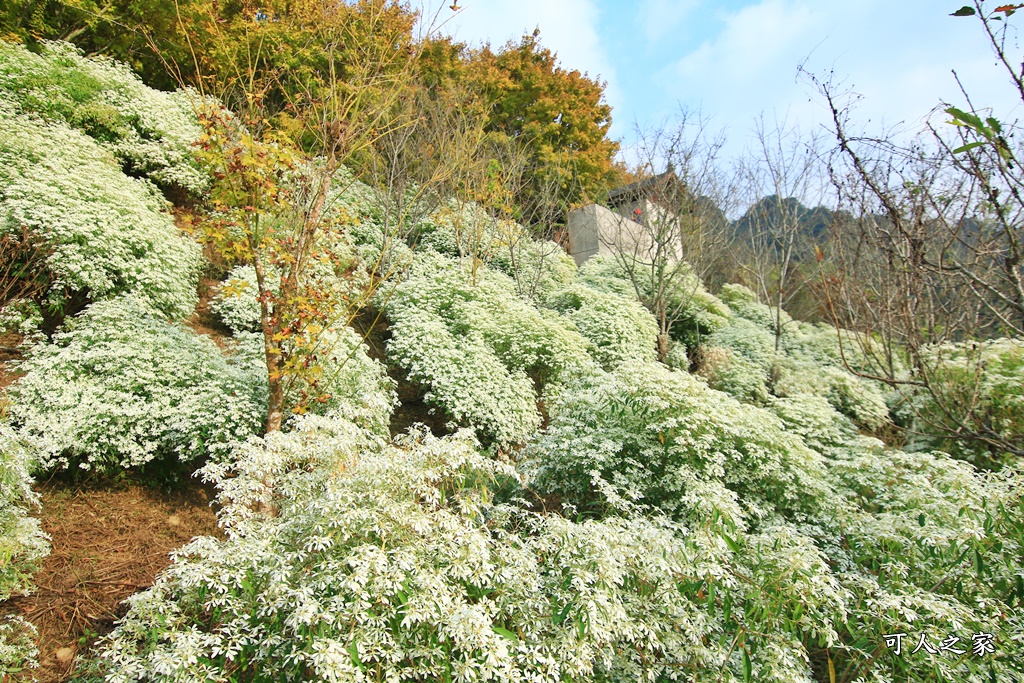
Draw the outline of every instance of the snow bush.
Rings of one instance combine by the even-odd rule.
[[[924,363],[931,369],[930,390],[920,389],[909,396],[914,414],[912,429],[915,434],[914,443],[917,448],[939,448],[980,465],[989,466],[1006,458],[980,442],[969,442],[954,438],[961,426],[982,433],[989,431],[995,436],[1010,442],[1024,442],[1024,340],[1003,338],[994,340],[937,346],[926,350]]]
[[[31,588],[31,575],[40,560],[49,553],[48,536],[41,530],[37,520],[28,516],[29,509],[39,505],[38,495],[33,491],[30,470],[34,464],[31,449],[11,426],[0,422],[0,601],[4,601],[13,594],[27,594]],[[4,657],[0,655],[0,666],[4,665]]]
[[[62,123],[46,123],[16,113],[11,104],[0,95],[0,232],[28,229],[51,247],[46,262],[51,278],[50,303],[59,306],[74,292],[98,300],[129,292],[142,296],[171,317],[188,317],[196,304],[195,288],[200,264],[200,247],[179,232],[163,200],[149,182],[124,176],[108,151],[92,139]]]
[[[30,509],[39,506],[39,497],[32,488],[30,472],[34,465],[33,450],[10,425],[0,421],[0,603],[15,595],[28,595],[33,589],[31,578],[39,563],[50,552],[49,537],[41,530],[38,520],[29,516]],[[20,616],[8,616],[0,625],[0,677],[37,666],[38,651],[35,645],[36,628]]]
[[[741,400],[761,404],[768,400],[772,369],[776,359],[773,336],[762,327],[746,319],[737,317],[708,337],[701,353],[702,361],[699,370],[712,387],[726,392]]]
[[[770,307],[760,302],[755,293],[745,286],[733,283],[724,285],[719,294],[720,299],[728,306],[733,316],[748,320],[769,331],[775,331],[776,311]],[[792,319],[784,310],[781,314],[781,321],[784,332],[793,323]]]
[[[780,657],[790,663],[790,680],[813,680],[809,663],[823,671],[826,648],[838,679],[874,681],[898,680],[983,680],[994,671],[1020,673],[1014,605],[1023,593],[1024,524],[1021,520],[1021,472],[983,475],[943,454],[909,454],[887,449],[878,440],[857,436],[853,424],[822,398],[803,394],[769,402],[781,421],[710,390],[688,375],[653,364],[630,367],[564,390],[550,404],[550,426],[527,447],[526,473],[535,475],[530,489],[590,514],[628,516],[660,512],[728,547],[708,570],[716,590],[707,608],[733,614],[732,641],[744,634],[750,653],[752,680],[771,680]],[[995,654],[958,659],[940,654],[898,658],[886,651],[882,635],[902,632],[916,636],[924,632],[935,647],[950,634],[969,652],[972,633],[991,633],[996,636]],[[702,668],[695,680],[715,680],[715,673]],[[824,458],[805,446],[803,438],[822,451]],[[754,633],[780,637],[762,641]]]
[[[219,285],[210,301],[209,308],[235,335],[245,332],[257,332],[261,330],[261,312],[255,268],[249,264],[234,267],[223,282]]]
[[[1024,666],[1016,652],[1020,637],[1019,602],[1024,591],[1021,567],[1024,560],[1021,471],[996,476],[984,475],[942,453],[906,453],[886,449],[876,440],[860,437],[830,451],[829,472],[837,481],[836,519],[819,540],[852,595],[847,623],[856,627],[845,639],[848,661],[870,681],[984,680],[1021,677]],[[908,633],[909,648],[915,647],[922,632],[935,644],[951,636],[959,638],[958,648],[970,654],[972,633],[989,633],[995,637],[994,652],[981,656],[953,658],[941,652],[901,658],[887,652],[876,662],[877,634]]]
[[[707,291],[700,279],[686,264],[682,264],[685,269],[672,278],[670,291],[665,292],[667,310],[679,315],[670,332],[674,339],[693,348],[701,343],[703,337],[714,332],[727,323],[731,315],[729,307],[720,299]],[[636,281],[632,280],[620,261],[610,255],[597,255],[589,259],[580,269],[579,282],[605,292],[618,294],[632,298],[639,296],[649,300],[654,298],[654,288],[648,268],[638,267],[634,274]]]
[[[531,442],[527,450],[534,487],[541,492],[556,492],[578,507],[604,506],[609,493],[633,506],[638,504],[685,522],[710,518],[715,510],[736,521],[765,516],[769,510],[808,511],[818,507],[824,470],[820,456],[784,430],[781,421],[769,412],[742,404],[691,375],[654,363],[629,363],[610,374],[589,376],[578,384],[567,385],[550,400],[548,428]]]
[[[520,442],[541,423],[537,409],[538,391],[587,365],[587,341],[567,322],[551,311],[541,311],[516,294],[516,285],[509,277],[481,266],[476,285],[455,261],[439,255],[420,257],[408,277],[392,290],[384,308],[391,322],[391,338],[388,344],[388,359],[406,371],[409,379],[427,388],[426,400],[442,409],[459,424],[476,426],[482,437],[503,444]]]
[[[38,55],[19,45],[0,42],[0,92],[15,104],[15,112],[65,124],[83,132],[116,157],[127,175],[146,177],[164,189],[180,188],[197,196],[206,190],[206,177],[192,154],[192,145],[203,133],[194,113],[194,102],[199,96],[195,93],[158,91],[145,86],[128,66],[100,57],[84,58],[78,49],[67,43],[42,41]]]
[[[892,423],[885,392],[878,384],[861,378],[846,369],[843,364],[843,354],[853,365],[860,356],[858,343],[847,336],[841,353],[835,328],[792,322],[783,311],[783,320],[788,322],[783,330],[778,349],[772,327],[773,311],[757,301],[752,291],[740,285],[726,285],[722,296],[730,302],[733,317],[705,340],[699,372],[708,379],[710,385],[745,401],[765,405],[770,397],[819,396],[826,398],[836,410],[848,416],[859,426],[872,432]]]
[[[0,674],[17,674],[37,667],[39,651],[35,643],[38,632],[35,626],[20,616],[9,615],[0,624]]]
[[[260,428],[266,409],[266,375],[255,374],[253,362],[226,358],[212,341],[179,324],[170,323],[135,299],[123,298],[94,304],[66,324],[66,331],[56,334],[52,342],[32,346],[19,369],[26,373],[12,389],[11,419],[25,438],[34,441],[42,467],[112,468],[138,466],[157,458],[187,460],[208,456],[221,457]]]
[[[876,430],[890,422],[889,409],[882,391],[874,384],[833,365],[820,365],[809,361],[783,357],[773,368],[775,375],[772,390],[775,395],[781,397],[808,394],[825,397],[839,412],[850,417],[856,424],[870,431]]]
[[[375,431],[386,433],[395,398],[394,385],[382,364],[368,356],[361,338],[349,327],[340,324],[316,332],[318,372],[314,375],[293,377],[286,388],[288,393],[312,392],[309,382],[314,378],[317,382],[316,392],[326,398],[309,406],[308,410],[317,413],[342,411],[352,419]],[[247,350],[245,357],[251,358],[254,366],[265,377],[266,371],[255,270],[252,266],[239,266],[233,269],[212,298],[210,308],[233,332],[234,336]],[[361,286],[358,278],[340,278],[314,267],[312,277],[316,278],[318,292],[338,298]],[[313,340],[304,338],[303,343]]]
[[[730,645],[720,616],[709,614],[702,592],[714,576],[729,581],[718,555],[729,550],[700,532],[689,536],[670,523],[625,517],[577,522],[491,501],[491,488],[516,476],[508,466],[481,456],[465,432],[442,439],[413,434],[395,446],[370,445],[349,427],[318,418],[291,433],[267,436],[264,447],[252,442],[237,463],[242,470],[222,469],[213,475],[222,488],[223,518],[230,520],[228,540],[198,539],[176,553],[175,561],[150,590],[130,598],[130,611],[104,645],[111,683],[144,680],[217,680],[229,674],[266,680],[391,681],[624,681],[676,679],[681,665],[710,674],[699,680],[732,681],[743,672],[743,659]],[[758,680],[779,681],[810,680],[798,675],[807,667],[784,652],[770,655],[775,667]],[[762,542],[766,562],[775,561],[780,543]],[[808,585],[798,578],[785,588],[796,595]],[[275,506],[271,516],[254,511],[261,506]]]
[[[634,299],[622,295],[604,292],[582,285],[576,285],[549,295],[545,303],[568,319],[575,327],[592,345],[592,357],[607,370],[630,360],[653,360],[656,356],[657,325],[652,315]]]

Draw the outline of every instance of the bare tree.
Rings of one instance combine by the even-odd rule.
[[[708,121],[699,114],[682,110],[674,124],[647,131],[639,131],[636,150],[638,174],[646,176],[644,180],[611,192],[608,200],[618,205],[619,218],[610,234],[599,234],[599,238],[610,251],[631,282],[638,298],[654,315],[659,326],[658,357],[663,360],[669,351],[671,330],[685,315],[706,274],[720,259],[731,241],[725,212],[735,195],[732,184],[719,165],[719,154],[724,143],[723,134],[713,135],[708,129]],[[655,174],[657,168],[666,168],[664,172]]]
[[[778,352],[785,322],[782,313],[802,290],[807,281],[799,271],[802,263],[813,259],[815,243],[809,231],[807,206],[818,207],[824,199],[826,184],[820,161],[820,136],[813,134],[802,136],[799,129],[777,119],[768,124],[762,115],[755,125],[756,143],[741,166],[742,183],[750,206],[740,221],[743,241],[750,247],[741,266],[752,280],[761,299],[773,308],[775,347]]]
[[[859,135],[852,130],[848,97],[828,78],[811,77],[829,108],[837,146],[830,162],[830,175],[844,209],[851,213],[835,240],[838,272],[823,283],[835,325],[854,330],[858,348],[843,350],[850,369],[903,390],[907,395],[924,394],[937,409],[915,415],[920,427],[954,441],[984,445],[993,453],[1024,454],[1018,439],[1008,438],[972,409],[979,403],[983,363],[980,351],[972,356],[976,368],[974,385],[949,388],[942,344],[1003,335],[1024,336],[1024,192],[1024,178],[1019,159],[1024,157],[1015,122],[1007,124],[976,110],[962,85],[965,109],[942,104],[922,134],[907,143],[889,134],[878,137]],[[1006,21],[999,30],[977,1],[975,8],[998,61],[1024,102],[1024,69],[1006,53]]]

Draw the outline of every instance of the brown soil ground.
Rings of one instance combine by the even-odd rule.
[[[121,603],[126,597],[151,585],[156,575],[170,563],[169,553],[199,535],[219,535],[215,515],[209,505],[211,492],[197,483],[188,482],[175,492],[163,493],[133,482],[91,484],[43,483],[37,486],[43,502],[38,513],[43,529],[50,535],[52,551],[33,578],[38,589],[30,596],[13,598],[0,605],[0,614],[21,614],[34,624],[39,632],[40,668],[27,674],[21,679],[52,683],[70,680],[80,659],[99,636],[108,633],[125,609]],[[58,662],[57,650],[70,647],[75,655],[69,663]]]

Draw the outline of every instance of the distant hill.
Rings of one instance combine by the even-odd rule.
[[[778,225],[783,221],[795,217],[799,224],[799,243],[806,245],[825,242],[835,219],[835,213],[830,209],[820,206],[811,208],[803,205],[798,199],[791,197],[780,201],[776,195],[770,195],[761,199],[751,206],[744,215],[733,223],[736,236],[745,243],[752,244],[755,233],[763,230],[764,226]]]

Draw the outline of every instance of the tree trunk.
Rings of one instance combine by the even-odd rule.
[[[664,363],[669,351],[670,340],[668,330],[666,311],[663,306],[659,314],[659,333],[657,341],[658,347],[658,360]]]
[[[283,381],[278,370],[276,357],[273,361],[268,357],[268,377],[277,377],[268,381],[269,394],[268,397],[268,410],[265,431],[268,433],[280,430],[283,421],[284,399]]]
[[[275,332],[275,324],[270,307],[270,292],[266,279],[267,275],[262,260],[256,257],[253,264],[257,281],[257,289],[259,293],[261,326],[264,341],[265,361],[268,373],[268,408],[265,429],[267,433],[280,430],[283,419],[284,396],[283,379],[280,371],[281,359],[281,351],[280,344],[274,340]]]

